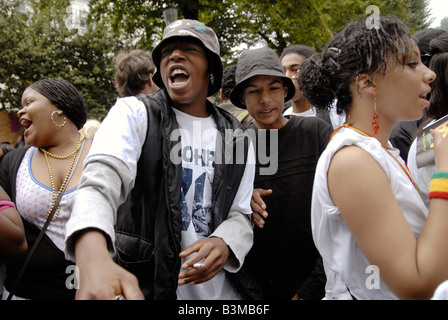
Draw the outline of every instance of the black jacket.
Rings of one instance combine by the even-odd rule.
[[[174,164],[170,159],[170,152],[179,141],[170,141],[170,135],[178,126],[174,112],[171,108],[167,92],[163,89],[152,95],[141,95],[136,97],[145,103],[148,115],[148,128],[146,138],[138,164],[135,185],[124,204],[118,209],[116,233],[117,263],[136,275],[145,297],[149,299],[175,299],[180,265],[182,218],[180,205],[181,201],[181,164]],[[212,198],[212,232],[226,219],[244,172],[249,144],[247,137],[242,131],[229,139],[226,129],[242,128],[241,124],[231,115],[207,102],[207,108],[215,120],[222,139],[217,139]],[[218,150],[225,150],[226,145],[235,148],[238,140],[244,143],[244,164],[225,164],[224,160],[218,163]]]

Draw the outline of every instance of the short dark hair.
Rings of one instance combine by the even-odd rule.
[[[285,55],[292,53],[298,54],[308,58],[317,53],[314,49],[308,46],[304,45],[296,44],[297,45],[292,45],[283,49],[283,50],[280,56],[280,60],[282,60]]]
[[[327,44],[321,54],[314,55],[306,60],[301,69],[299,80],[299,86],[306,99],[315,107],[324,110],[330,108],[334,100],[337,99],[337,114],[347,113],[351,107],[352,99],[350,87],[357,76],[364,73],[371,77],[380,72],[385,74],[390,56],[396,64],[402,56],[403,64],[407,64],[412,47],[412,42],[409,28],[395,16],[380,16],[378,28],[370,28],[366,17],[355,22],[349,23],[347,27],[333,37]]]
[[[226,99],[230,98],[230,94],[236,83],[235,78],[235,74],[237,65],[235,64],[233,65],[229,65],[225,67],[224,68],[223,72],[222,89],[222,93],[225,99]]]
[[[430,105],[427,110],[428,117],[438,119],[448,114],[448,31],[435,38],[430,43],[430,49],[432,56],[428,67],[435,72],[437,76],[435,80],[431,84],[432,89],[430,99]]]

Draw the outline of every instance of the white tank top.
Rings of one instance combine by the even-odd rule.
[[[331,159],[338,150],[347,145],[356,145],[369,153],[379,164],[389,179],[392,190],[407,221],[416,237],[420,235],[426,220],[428,212],[416,188],[401,167],[400,164],[406,168],[404,161],[400,158],[398,149],[384,149],[376,138],[364,135],[350,128],[343,127],[334,136],[319,160],[316,172],[312,204],[312,228],[314,240],[323,260],[327,278],[325,299],[352,299],[351,293],[357,299],[399,299],[381,279],[379,289],[366,286],[366,281],[372,274],[371,265],[359,247],[347,225],[343,219],[339,210],[330,196],[327,186],[327,173]]]

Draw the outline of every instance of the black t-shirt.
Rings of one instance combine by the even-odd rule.
[[[278,149],[278,168],[276,173],[272,175],[260,175],[260,169],[273,164],[261,165],[258,149],[256,174],[254,188],[273,189],[272,195],[263,198],[267,206],[268,217],[263,228],[254,227],[254,245],[246,259],[247,266],[251,273],[262,283],[265,299],[291,299],[300,287],[314,270],[319,254],[312,239],[310,215],[311,211],[311,201],[315,169],[319,158],[328,143],[332,128],[328,123],[318,117],[309,117],[291,116],[285,126],[278,130],[278,143],[273,143],[272,147]],[[316,285],[314,281],[313,287],[306,290],[313,298],[321,298],[324,283]],[[266,134],[266,146],[268,155],[272,160],[276,150],[270,150],[270,130]],[[257,129],[257,145],[263,136]]]

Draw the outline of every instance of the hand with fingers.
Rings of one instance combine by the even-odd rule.
[[[431,129],[431,133],[434,138],[435,150],[434,148],[435,156],[435,162],[437,167],[439,171],[448,171],[448,139],[444,138],[441,132]]]
[[[89,265],[80,270],[80,277],[79,288],[77,292],[76,299],[81,300],[137,300],[142,300],[144,297],[139,288],[138,282],[135,276],[125,270],[113,262],[113,260],[109,258],[110,259],[97,259],[96,261],[92,261]]]
[[[197,241],[183,251],[178,255],[182,258],[186,258],[191,255],[192,255],[188,260],[183,263],[182,270],[179,275],[178,285],[183,285],[188,283],[193,284],[197,284],[205,282],[211,279],[222,270],[230,254],[230,250],[226,243],[220,238],[212,237],[210,238],[204,239]]]
[[[253,190],[253,193],[251,201],[252,214],[251,216],[252,222],[260,228],[264,228],[263,227],[265,223],[265,219],[269,216],[266,210],[266,205],[262,198],[262,197],[271,195],[273,190],[269,189],[267,190],[263,189],[257,188]]]
[[[75,246],[76,258],[76,263],[79,269],[79,288],[76,294],[76,299],[83,300],[143,300],[144,296],[139,287],[138,279],[132,274],[116,264],[112,259],[108,251],[106,240],[102,233],[95,231],[86,231],[78,239]]]

